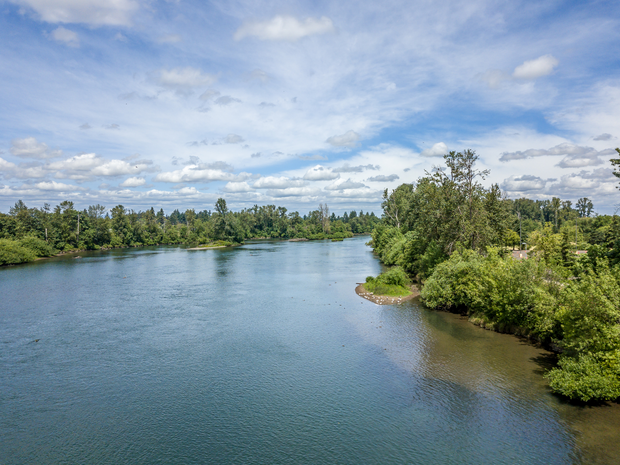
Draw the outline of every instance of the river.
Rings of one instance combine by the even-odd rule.
[[[358,237],[340,242],[256,242],[230,249],[187,251],[176,246],[80,253],[81,259],[65,256],[0,270],[0,464],[175,464],[179,463],[256,464],[286,463],[297,464],[518,464],[617,463],[620,459],[620,405],[586,407],[569,404],[551,394],[542,375],[551,355],[515,337],[481,330],[455,314],[428,311],[416,300],[393,306],[378,306],[355,295],[355,283],[381,271],[381,265],[364,242],[369,238]]]

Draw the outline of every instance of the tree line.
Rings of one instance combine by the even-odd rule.
[[[215,204],[213,211],[188,209],[181,213],[177,208],[169,216],[161,209],[150,208],[144,211],[134,211],[119,204],[108,211],[103,205],[93,205],[79,211],[71,201],[64,201],[52,209],[48,203],[41,208],[29,208],[19,199],[7,214],[0,213],[0,265],[30,261],[37,257],[49,256],[61,251],[155,245],[160,244],[183,244],[194,245],[216,241],[224,241],[228,243],[241,243],[248,238],[297,238],[318,239],[350,237],[354,234],[370,233],[380,219],[373,213],[352,211],[341,216],[330,213],[327,205],[321,204],[319,208],[302,216],[297,211],[288,212],[286,208],[273,205],[257,206],[234,212],[229,209],[224,198],[219,198]]]
[[[425,174],[412,184],[404,184],[383,196],[383,222],[374,229],[371,244],[383,263],[401,268],[422,285],[421,296],[428,307],[466,313],[472,322],[490,329],[524,335],[545,343],[559,351],[558,365],[546,374],[554,392],[579,400],[612,400],[620,398],[620,216],[593,215],[593,203],[585,197],[575,203],[555,197],[550,200],[507,199],[497,184],[485,188],[481,183],[490,173],[475,168],[478,157],[472,150],[451,152],[444,157],[445,165]],[[513,259],[511,248],[528,248],[527,259]]]

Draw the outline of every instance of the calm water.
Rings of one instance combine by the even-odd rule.
[[[361,237],[341,242],[262,242],[225,250],[188,251],[177,248],[156,248],[81,254],[81,260],[64,257],[0,270],[0,464],[119,464],[202,463],[269,464],[273,463],[354,464],[520,464],[617,463],[620,458],[620,410],[617,404],[589,409],[569,405],[550,395],[540,372],[548,354],[512,337],[481,330],[454,315],[427,311],[414,301],[396,306],[377,306],[356,296],[355,284],[381,268]]]

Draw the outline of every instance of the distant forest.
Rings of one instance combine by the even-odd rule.
[[[167,216],[161,208],[157,211],[153,208],[143,211],[128,210],[122,205],[115,206],[108,212],[104,206],[95,205],[83,210],[76,210],[72,201],[64,201],[52,209],[47,203],[41,208],[30,208],[21,201],[17,201],[7,214],[0,213],[0,265],[31,261],[36,257],[49,256],[60,251],[156,245],[161,244],[182,244],[194,245],[218,241],[240,243],[249,238],[282,238],[333,239],[351,237],[355,234],[369,234],[380,220],[375,214],[353,211],[346,213],[341,217],[329,212],[328,206],[321,204],[318,209],[302,216],[297,212],[288,212],[286,208],[272,205],[256,206],[236,212],[229,211],[225,199],[219,198],[213,211],[188,209],[182,212],[177,209]]]

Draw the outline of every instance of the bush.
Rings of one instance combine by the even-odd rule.
[[[35,253],[29,249],[22,246],[16,241],[5,239],[0,239],[0,265],[5,265],[16,264],[34,261],[36,257]]]
[[[38,257],[49,257],[55,255],[55,250],[47,243],[43,240],[39,238],[30,236],[27,236],[19,240],[19,245],[26,248],[31,250]]]
[[[401,296],[410,294],[408,287],[411,283],[405,271],[400,267],[394,267],[376,277],[368,276],[366,279],[366,284],[363,286],[370,292],[379,295]]]

